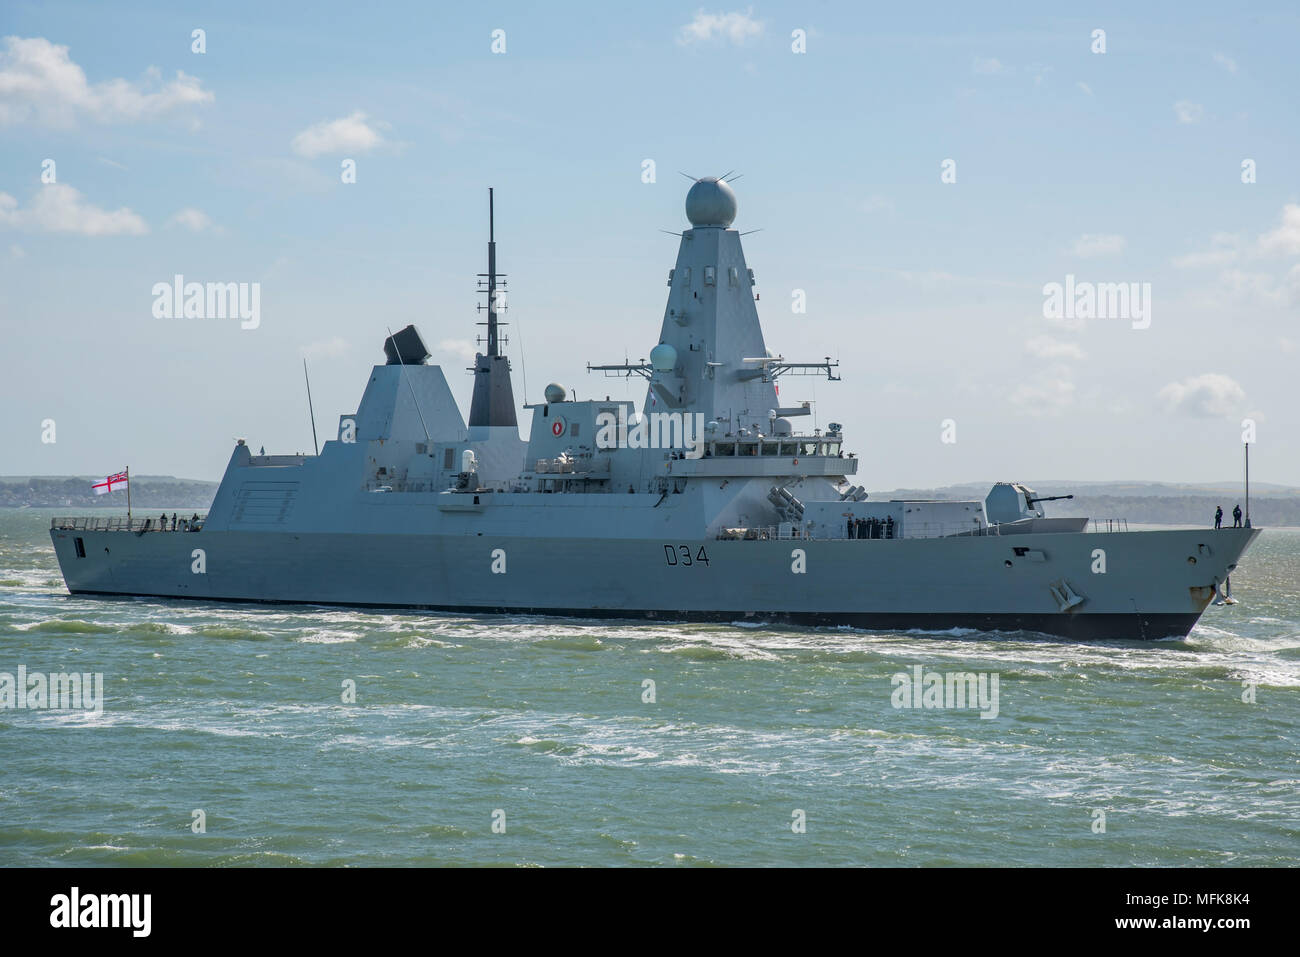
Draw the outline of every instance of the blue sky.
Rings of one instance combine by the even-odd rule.
[[[1243,418],[1257,422],[1253,476],[1300,486],[1296,368],[1300,360],[1300,189],[1295,98],[1300,13],[1285,4],[1230,11],[1213,4],[1001,5],[990,13],[963,5],[699,4],[185,4],[5,3],[0,12],[0,426],[0,474],[106,473],[129,463],[134,472],[217,478],[237,436],[276,452],[311,447],[300,360],[309,354],[319,423],[354,410],[386,330],[416,322],[467,411],[466,347],[475,333],[475,274],[484,270],[487,186],[496,187],[500,267],[509,274],[516,396],[537,399],[546,383],[640,399],[640,387],[586,374],[586,363],[644,357],[657,338],[676,241],[658,230],[683,228],[684,171],[701,176],[739,169],[740,227],[756,278],[768,347],[792,360],[838,357],[845,381],[785,380],[782,398],[816,400],[819,423],[843,421],[869,489],[1032,478],[1218,481],[1237,475]],[[151,288],[180,272],[189,280],[261,283],[261,324],[154,318]],[[1070,274],[1081,281],[1151,283],[1151,327],[1114,319],[1059,321],[1043,317],[1044,286]],[[357,162],[357,183],[339,181],[345,158]],[[955,419],[957,442],[940,442],[942,420]],[[943,160],[956,160],[956,183],[940,182]],[[806,291],[807,314],[791,312],[793,290]],[[206,31],[206,53],[191,52],[193,29]],[[793,30],[806,31],[806,54],[791,52]],[[41,183],[43,160],[56,161],[56,183]],[[55,420],[57,441],[41,442],[43,420]],[[494,29],[505,30],[506,53],[491,52]],[[656,161],[656,182],[642,183],[643,160]],[[1243,160],[1255,161],[1256,182],[1242,183]],[[1092,53],[1095,29],[1105,30],[1106,52]]]

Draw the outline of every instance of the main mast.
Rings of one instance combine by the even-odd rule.
[[[747,267],[739,232],[731,227],[738,213],[738,199],[724,177],[701,177],[689,188],[685,210],[691,228],[682,232],[675,265],[669,276],[669,293],[658,341],[650,350],[648,363],[588,366],[609,375],[640,374],[649,381],[643,412],[699,413],[718,438],[792,432],[788,418],[812,415],[809,404],[782,406],[776,381],[782,375],[824,374],[831,380],[838,379],[835,362],[790,362],[768,353],[758,315],[752,270]]]
[[[502,339],[498,327],[506,324],[499,319],[498,313],[506,308],[504,300],[506,289],[505,277],[496,271],[496,249],[494,231],[494,195],[489,188],[489,219],[488,272],[480,275],[479,292],[487,295],[486,306],[480,304],[477,309],[487,311],[487,325],[486,353],[477,353],[473,370],[475,378],[468,427],[509,427],[517,430],[517,420],[515,411],[508,358],[501,354]]]

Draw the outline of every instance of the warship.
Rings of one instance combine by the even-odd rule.
[[[795,362],[769,350],[757,315],[759,296],[736,229],[737,196],[726,178],[703,177],[691,184],[659,334],[645,360],[586,367],[607,376],[645,378],[645,400],[578,400],[555,383],[532,405],[528,439],[520,436],[504,329],[506,276],[497,272],[493,200],[489,190],[488,270],[478,281],[487,331],[475,360],[468,424],[414,325],[388,335],[356,410],[339,416],[337,434],[314,454],[257,454],[240,438],[206,516],[178,522],[133,518],[55,518],[50,533],[67,587],[74,594],[426,609],[442,612],[842,626],[885,630],[1031,632],[1073,640],[1186,637],[1260,529],[1129,530],[1126,523],[1046,516],[1043,498],[1021,483],[999,482],[983,501],[875,500],[861,486],[861,469],[878,464],[855,455],[840,424],[809,428],[811,404],[782,406],[777,383],[784,376],[815,375],[838,380],[838,361]]]

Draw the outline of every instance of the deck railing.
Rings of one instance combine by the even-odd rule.
[[[743,528],[728,528],[717,535],[718,539],[742,540],[803,539],[807,540],[840,541],[848,540],[877,541],[928,538],[1002,536],[1002,531],[997,525],[977,527],[967,523],[914,523],[897,523],[893,528],[893,534],[886,537],[886,527],[882,526],[876,537],[849,537],[846,529],[831,534],[817,533],[796,525],[792,528],[783,529],[777,526],[763,526]],[[1092,532],[1129,532],[1127,520],[1122,518],[1105,519],[1088,519],[1088,525],[1081,531]],[[1013,535],[1018,540],[1020,535]]]
[[[175,523],[168,517],[165,522],[161,522],[159,517],[144,518],[106,517],[56,517],[51,520],[51,530],[89,531],[172,532],[199,531],[206,520],[206,515],[202,515],[196,523],[191,517],[178,517]]]
[[[1090,532],[1128,532],[1127,518],[1090,518],[1086,530]]]

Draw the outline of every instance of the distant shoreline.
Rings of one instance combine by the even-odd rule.
[[[1232,525],[1231,508],[1246,501],[1241,489],[1131,482],[1097,483],[1052,481],[1029,485],[1042,495],[1074,494],[1074,499],[1046,503],[1044,507],[1048,517],[1087,517],[1102,523],[1116,519],[1139,525],[1212,529],[1215,509],[1222,506],[1226,525]],[[0,509],[55,508],[70,513],[126,510],[126,493],[117,491],[105,496],[94,495],[92,486],[97,479],[80,476],[0,476]],[[214,499],[220,483],[161,476],[131,476],[131,510],[145,516],[151,511],[206,512]],[[1277,485],[1266,485],[1252,492],[1249,510],[1253,525],[1264,528],[1300,528],[1300,490]],[[965,483],[933,489],[909,488],[868,492],[872,500],[904,499],[982,500],[992,484]]]
[[[56,477],[46,476],[0,477],[0,508],[29,508],[42,507],[75,511],[126,508],[126,490],[118,490],[103,496],[95,494],[92,485],[103,478],[76,476]],[[167,508],[206,511],[214,499],[219,483],[175,478],[166,476],[131,476],[130,485],[132,510],[142,514],[149,510]]]

